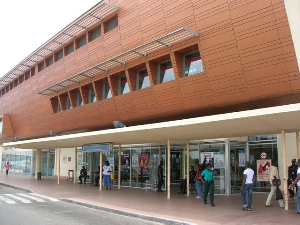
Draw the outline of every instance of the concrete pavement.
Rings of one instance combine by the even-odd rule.
[[[265,207],[265,202],[267,197],[267,193],[253,193],[253,206],[251,212],[243,211],[239,194],[230,196],[215,195],[215,208],[211,207],[210,204],[204,205],[202,199],[196,199],[195,193],[189,196],[177,194],[177,192],[171,193],[171,199],[167,199],[166,192],[159,193],[155,191],[136,188],[121,188],[119,191],[116,186],[110,191],[104,190],[100,191],[99,188],[89,184],[76,184],[63,178],[60,179],[60,185],[57,184],[57,178],[51,177],[42,177],[42,180],[35,180],[34,177],[22,175],[10,174],[6,177],[4,173],[0,173],[0,184],[2,184],[31,191],[40,194],[46,195],[63,200],[109,211],[115,211],[122,214],[130,214],[141,218],[150,217],[155,221],[159,221],[168,224],[175,224],[176,220],[178,225],[187,223],[204,225],[227,224],[265,224],[299,224],[300,220],[300,215],[296,213],[296,199],[290,202],[290,210],[287,211],[280,207],[273,196],[271,207]]]

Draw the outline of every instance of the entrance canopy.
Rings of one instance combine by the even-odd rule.
[[[116,145],[135,144],[166,144],[168,139],[174,142],[178,142],[198,140],[224,138],[271,134],[279,134],[283,129],[286,132],[298,132],[300,128],[300,104],[292,104],[288,105],[251,110],[223,114],[201,117],[173,121],[120,128],[81,133],[52,137],[43,138],[7,143],[2,144],[5,147],[14,147],[26,149],[34,149],[78,147],[85,144],[96,143],[111,143]]]

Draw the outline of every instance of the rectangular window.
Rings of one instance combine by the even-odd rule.
[[[56,111],[57,113],[61,112],[61,108],[58,100],[57,99],[57,104]]]
[[[118,26],[118,18],[117,17],[115,18],[114,19],[110,21],[105,23],[106,32],[108,32],[112,30]]]
[[[66,99],[66,110],[67,110],[72,108],[69,97],[67,94]]]
[[[98,28],[90,32],[90,41],[94,40],[101,36],[101,27],[98,27]]]
[[[19,84],[23,83],[24,81],[24,75],[23,75],[19,77]]]
[[[92,86],[90,86],[88,92],[88,103],[91,103],[96,102],[96,98],[94,90]]]
[[[11,91],[14,87],[14,83],[12,83],[14,82],[10,83],[10,89]]]
[[[82,36],[82,38],[77,40],[77,49],[85,45],[86,45],[87,42],[86,37],[85,35],[83,38]]]
[[[130,92],[128,83],[127,79],[125,75],[119,77],[118,86],[118,95],[122,95],[123,94],[128,93]]]
[[[78,90],[76,94],[76,107],[82,106],[83,104],[83,103],[80,91]]]
[[[137,71],[137,76],[136,83],[137,81],[136,88],[137,90],[149,87],[151,86],[150,81],[147,70],[145,67],[144,69]]]
[[[171,60],[168,60],[168,61],[158,64],[158,84],[168,82],[176,79],[175,78],[175,77],[173,68]]]
[[[30,77],[30,71],[29,71],[25,73],[25,80],[28,80]]]
[[[1,118],[0,120],[0,134],[2,134],[3,127],[3,123]]]
[[[71,54],[74,50],[74,44],[73,43],[71,44],[68,46],[67,46],[65,50],[66,54],[67,55]]]
[[[63,50],[60,51],[56,53],[55,54],[55,61],[58,61],[63,58]]]
[[[45,69],[44,61],[39,64],[38,65],[38,70],[39,72],[43,70],[44,69]]]
[[[204,71],[203,67],[202,62],[199,51],[197,51],[188,54],[184,56],[184,76],[189,76],[203,72],[205,72]]]
[[[35,75],[35,68],[32,68],[31,71],[31,77]]]
[[[6,93],[9,92],[9,86],[6,86]]]
[[[47,67],[53,64],[53,56],[52,56],[46,59],[46,65]]]
[[[18,84],[19,80],[17,78],[14,82],[14,85],[15,87],[18,86],[19,82]]]
[[[107,99],[112,97],[111,91],[109,85],[109,83],[107,82],[103,82],[102,91],[103,92],[102,95],[102,99]]]

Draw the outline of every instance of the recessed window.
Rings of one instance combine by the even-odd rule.
[[[189,76],[203,72],[205,72],[204,71],[203,67],[202,62],[199,51],[195,51],[195,52],[185,55],[183,61],[184,59],[184,76]]]
[[[31,71],[31,77],[35,75],[35,68],[32,68]]]
[[[171,60],[169,60],[162,63],[158,64],[158,84],[168,82],[174,80],[175,78],[174,72]]]
[[[46,59],[46,65],[47,67],[53,64],[53,56],[52,56]]]
[[[66,99],[66,110],[70,109],[73,107],[71,105],[69,96],[67,94]]]
[[[76,41],[77,45],[77,49],[83,46],[87,43],[86,36],[85,36],[81,38]]]
[[[149,87],[151,86],[149,77],[147,69],[146,68],[138,71],[137,72],[137,80],[136,78],[137,83],[136,88],[137,90]]]
[[[28,80],[30,77],[30,71],[29,71],[25,73],[25,80]]]
[[[17,79],[15,80],[14,81],[14,85],[15,87],[18,86],[19,82],[18,84],[19,80]]]
[[[9,86],[6,86],[6,93],[9,92]]]
[[[91,103],[96,102],[96,98],[94,90],[92,86],[90,86],[88,90],[88,103]]]
[[[90,40],[88,41],[91,41],[96,39],[100,37],[101,35],[101,27],[99,27],[89,32],[89,34]]]
[[[61,112],[61,108],[59,102],[60,101],[57,101],[56,110],[57,114],[59,112]]]
[[[2,118],[0,118],[0,134],[2,134],[3,126]]]
[[[106,80],[106,82],[103,82],[102,87],[102,99],[105,99],[112,98],[112,94],[109,86],[109,84]]]
[[[39,72],[43,70],[44,68],[45,70],[45,66],[44,61],[39,64],[38,65],[38,70]]]
[[[74,53],[74,44],[72,43],[66,47],[65,50],[66,55],[68,55],[72,53],[73,51]]]
[[[120,95],[130,92],[128,83],[127,79],[125,75],[121,76],[120,75],[118,82],[118,95]]]
[[[80,91],[78,90],[76,94],[76,107],[82,106],[83,104],[83,103]]]
[[[19,84],[23,83],[24,81],[24,75],[23,75],[19,77]]]
[[[63,50],[60,51],[56,53],[55,54],[55,61],[58,61],[63,58]]]
[[[11,91],[14,87],[14,83],[12,83],[14,82],[10,83],[10,89]]]
[[[116,17],[111,20],[105,23],[105,32],[108,32],[112,30],[118,26],[118,18]]]

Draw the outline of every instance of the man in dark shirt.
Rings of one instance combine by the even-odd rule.
[[[157,192],[162,192],[161,188],[164,182],[163,170],[163,166],[161,165],[163,165],[163,161],[161,159],[160,164],[158,167],[158,187]]]
[[[191,166],[191,170],[189,174],[189,183],[192,184],[196,182],[194,180],[197,174],[196,169],[195,171],[194,166]],[[186,194],[187,188],[187,180],[186,178],[184,179],[180,182],[180,193],[182,194]],[[192,193],[192,188],[191,191]]]
[[[87,172],[84,166],[82,166],[82,168],[80,172],[79,181],[80,179],[80,184],[82,184],[82,178],[84,178],[84,185],[86,182]]]
[[[289,187],[291,183],[296,179],[297,175],[297,171],[298,167],[296,163],[296,159],[292,159],[292,165],[288,167],[288,185]],[[290,194],[290,198],[294,198],[295,195],[294,190],[288,189]],[[296,187],[296,192],[297,190],[297,185]]]

